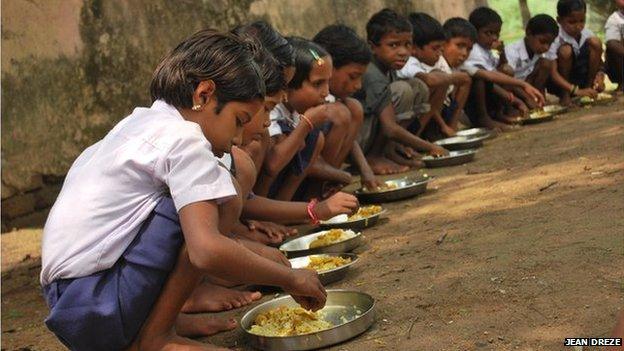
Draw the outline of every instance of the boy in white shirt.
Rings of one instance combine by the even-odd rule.
[[[502,18],[493,10],[486,7],[481,7],[476,9],[469,15],[469,21],[475,28],[477,32],[477,41],[473,47],[469,57],[460,68],[470,74],[473,80],[471,94],[467,102],[465,110],[473,126],[478,127],[483,127],[500,131],[507,130],[506,123],[514,123],[516,118],[511,115],[504,115],[502,110],[506,107],[513,107],[523,112],[528,110],[525,104],[509,90],[513,87],[520,88],[540,105],[544,104],[544,98],[542,93],[530,84],[522,80],[514,78],[511,69],[506,63],[504,51],[500,58],[495,57],[491,50],[503,44],[498,40],[502,24]]]
[[[549,49],[548,58],[555,61],[551,70],[552,84],[549,84],[548,89],[560,97],[560,104],[569,105],[573,96],[587,96],[595,98],[599,92],[604,90],[604,74],[601,70],[603,65],[602,58],[602,44],[599,38],[591,31],[584,27],[586,18],[586,3],[582,0],[559,0],[557,4],[557,18],[560,28],[559,35]]]
[[[261,107],[264,89],[258,70],[247,47],[235,36],[205,29],[184,40],[159,65],[152,79],[151,93],[154,104],[149,108],[138,108],[118,124],[100,141],[85,150],[73,164],[44,227],[41,282],[46,300],[51,311],[45,323],[71,350],[100,350],[137,349],[206,350],[208,345],[179,337],[176,333],[191,334],[207,327],[205,317],[180,314],[182,306],[206,273],[232,281],[282,286],[307,308],[319,309],[325,303],[325,292],[314,272],[293,269],[261,257],[219,232],[218,206],[237,194],[227,170],[218,166],[216,159],[240,142],[241,129]],[[236,324],[229,322],[215,328],[230,329]]]
[[[469,91],[471,79],[465,72],[453,72],[442,54],[447,38],[441,24],[434,18],[424,13],[413,13],[408,16],[413,28],[413,38],[412,55],[404,67],[397,73],[400,78],[413,79],[420,79],[429,87],[430,95],[429,101],[431,108],[430,112],[420,117],[419,122],[420,128],[414,133],[421,134],[427,139],[431,140],[455,135],[458,127],[458,122],[464,108],[467,93],[461,101],[454,99],[454,90]],[[435,122],[430,124],[431,118]]]
[[[624,90],[624,6],[624,0],[614,0],[617,7],[617,10],[607,19],[605,26],[606,55],[606,70],[611,81],[619,84],[618,90]]]
[[[533,16],[527,24],[525,37],[509,45],[505,46],[505,55],[509,66],[513,69],[514,77],[525,81],[544,93],[552,67],[552,61],[545,57],[551,45],[560,32],[556,21],[551,16],[544,14]],[[538,107],[536,103],[525,94],[521,89],[516,88],[512,90],[516,95],[520,96],[530,109],[534,109]]]

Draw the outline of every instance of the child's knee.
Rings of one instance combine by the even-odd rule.
[[[344,101],[351,114],[352,122],[352,123],[358,127],[363,124],[364,117],[364,113],[363,108],[360,102],[357,100],[353,98],[348,98]]]
[[[341,103],[333,103],[328,106],[329,119],[332,123],[332,128],[344,128],[350,125],[351,119],[351,113],[347,107],[347,106]]]
[[[589,49],[594,52],[599,53],[601,54],[603,50],[601,40],[597,37],[592,37],[588,39],[587,40],[587,45],[589,45]]]
[[[536,62],[535,69],[536,69],[538,74],[543,75],[548,75],[551,70],[553,66],[553,61],[547,59],[541,58]]]
[[[414,95],[413,90],[410,84],[407,81],[402,80],[398,81],[390,83],[390,88],[393,98],[393,102],[398,101],[408,101],[411,103],[414,99]]]
[[[574,53],[572,46],[568,44],[564,44],[559,47],[557,54],[559,60],[563,60],[568,61],[572,60]]]

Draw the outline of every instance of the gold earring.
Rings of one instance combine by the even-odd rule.
[[[197,105],[192,106],[192,110],[195,111],[200,111],[202,109],[202,105],[199,104]]]

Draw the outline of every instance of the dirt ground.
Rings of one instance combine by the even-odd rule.
[[[377,299],[377,320],[372,328],[357,338],[331,348],[337,350],[560,350],[565,337],[597,337],[609,335],[619,311],[624,305],[624,99],[620,98],[614,105],[575,110],[551,122],[523,128],[488,141],[478,154],[475,162],[462,166],[425,171],[437,177],[426,194],[418,198],[384,205],[391,212],[380,225],[365,231],[365,245],[355,250],[362,257],[344,280],[329,287],[366,291]],[[63,348],[42,323],[47,311],[39,290],[40,253],[39,246],[41,231],[36,229],[2,234],[2,350],[55,350]],[[216,344],[241,349],[248,349],[239,330],[206,339]],[[240,317],[248,308],[225,314]]]

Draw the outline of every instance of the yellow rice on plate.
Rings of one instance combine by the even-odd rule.
[[[319,313],[306,310],[300,307],[293,307],[281,306],[274,309],[261,313],[255,318],[254,323],[251,327],[250,332],[257,335],[273,337],[281,337],[301,335],[319,332],[333,327],[333,324],[323,319]]]

